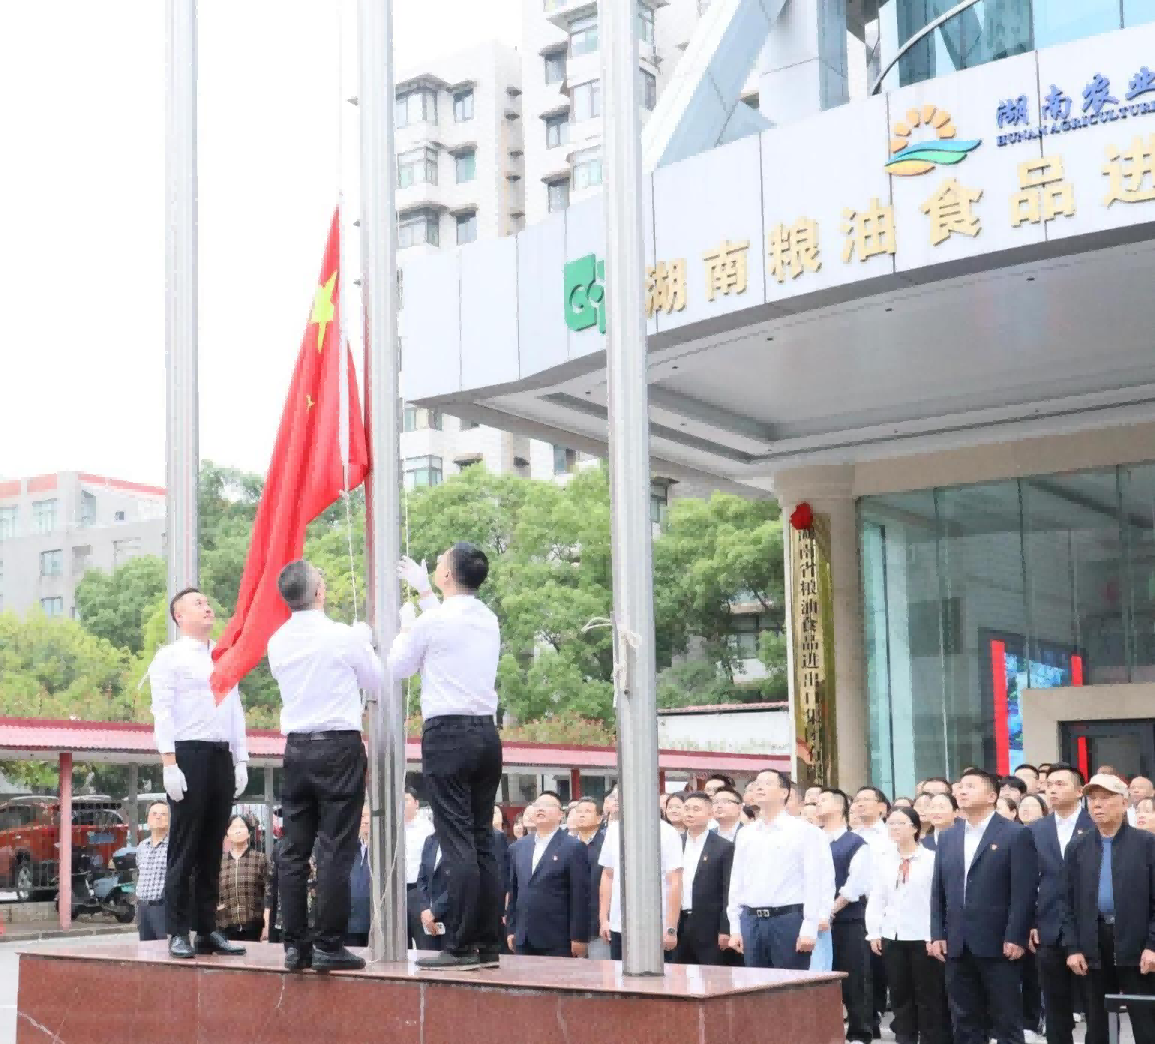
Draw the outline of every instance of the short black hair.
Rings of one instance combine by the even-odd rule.
[[[1068,763],[1062,762],[1057,762],[1049,765],[1049,776],[1061,772],[1065,772],[1070,773],[1075,776],[1081,788],[1086,782],[1083,772],[1078,768]]]
[[[1001,777],[999,789],[1008,786],[1016,790],[1020,796],[1025,795],[1028,789],[1026,783],[1015,775]]]
[[[895,806],[887,815],[900,814],[906,816],[914,828],[916,835],[921,833],[922,827],[922,821],[920,816],[913,807],[903,806]]]
[[[756,805],[743,805],[743,813],[751,818],[757,818],[760,813],[760,807]]]
[[[794,782],[789,773],[772,767],[761,769],[758,773],[759,776],[764,773],[772,773],[777,779],[779,788],[791,793],[794,788]]]
[[[965,769],[960,776],[960,781],[965,778],[970,777],[975,777],[981,779],[984,783],[987,790],[997,798],[1000,787],[998,778],[991,773],[983,769],[971,766]]]
[[[175,607],[178,602],[187,595],[193,593],[204,594],[199,588],[194,586],[189,586],[177,592],[170,601],[170,615],[174,623],[177,622],[175,614]]]
[[[416,801],[420,804],[420,799],[415,789],[410,786],[406,786],[404,792],[405,794],[412,797]]]
[[[1036,778],[1040,775],[1040,768],[1028,763],[1022,763],[1014,770],[1017,772],[1025,769],[1029,770],[1035,774]]]
[[[926,785],[932,783],[936,783],[944,785],[949,789],[951,786],[951,782],[944,777],[938,776],[940,777],[930,777],[924,780],[922,786],[923,790],[925,790]]]
[[[539,793],[537,800],[543,797],[552,797],[557,801],[560,809],[565,810],[565,804],[558,793],[552,790],[544,790]]]
[[[160,799],[162,800],[155,800],[150,802],[146,811],[146,816],[151,813],[153,808],[159,806],[169,810],[169,805],[166,800]]]
[[[867,785],[858,788],[855,792],[855,797],[865,791],[871,791],[876,800],[885,804],[889,807],[890,802],[883,791],[878,787],[871,785]]]
[[[291,611],[298,612],[311,608],[316,592],[313,580],[314,571],[307,561],[299,559],[284,566],[278,576],[278,590]]]
[[[703,791],[695,790],[696,791],[684,792],[680,795],[684,803],[692,799],[696,799],[704,802],[708,807],[711,803],[711,797]]]
[[[726,774],[718,773],[714,773],[707,777],[704,783],[704,785],[714,780],[717,780],[723,783],[725,788],[734,788],[734,780]]]
[[[822,794],[830,794],[835,796],[840,800],[841,808],[841,813],[843,821],[848,821],[850,808],[850,799],[846,793],[840,789],[833,787],[824,787],[821,791]]]
[[[1052,763],[1048,763],[1044,762],[1038,766],[1038,771],[1040,775],[1045,772],[1049,773],[1052,768]]]
[[[467,542],[458,542],[453,545],[448,555],[448,565],[451,576],[456,583],[467,590],[477,591],[485,581],[488,575],[489,565],[487,556],[477,545]]]

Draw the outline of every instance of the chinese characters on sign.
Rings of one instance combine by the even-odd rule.
[[[686,267],[684,258],[669,262],[659,262],[654,266],[647,267],[646,278],[646,316],[650,319],[658,310],[670,314],[676,311],[684,311],[687,303],[686,288]]]
[[[801,530],[789,526],[792,571],[792,633],[794,645],[794,708],[797,745],[800,759],[806,765],[799,770],[812,779],[829,780],[836,763],[834,747],[833,637],[829,577],[829,525],[825,516],[815,515],[810,528]]]
[[[877,198],[873,198],[868,209],[861,213],[849,208],[843,210],[842,232],[845,237],[842,258],[844,263],[849,263],[856,252],[860,262],[882,254],[895,254],[897,249],[892,205],[881,206]]]
[[[1025,222],[1037,224],[1043,221],[1050,221],[1060,215],[1071,217],[1075,215],[1075,203],[1073,187],[1064,180],[1063,160],[1060,156],[1026,161],[1018,165],[1020,191],[1012,195],[1010,209],[1012,226],[1016,228]]]
[[[1103,201],[1107,207],[1116,202],[1132,203],[1155,200],[1155,134],[1145,141],[1142,137],[1135,137],[1131,146],[1126,152],[1110,145],[1106,151],[1106,162],[1102,172],[1109,178],[1109,190]]]
[[[734,242],[724,239],[720,246],[702,255],[706,266],[705,278],[707,299],[714,302],[716,295],[742,294],[746,292],[748,285],[747,260],[749,240]]]
[[[781,283],[789,276],[794,279],[800,278],[804,271],[817,272],[821,269],[821,263],[817,222],[808,218],[801,218],[793,226],[779,225],[768,234],[768,257],[770,273]]]
[[[1041,103],[1038,126],[1033,126],[1028,96],[1024,94],[998,102],[995,115],[998,129],[1014,128],[998,135],[997,142],[999,147],[1142,115],[1155,113],[1155,98],[1139,101],[1144,95],[1155,95],[1155,74],[1145,64],[1130,78],[1122,103],[1113,91],[1110,78],[1099,73],[1093,75],[1081,92],[1081,107],[1078,114],[1074,113],[1076,100],[1053,83]]]

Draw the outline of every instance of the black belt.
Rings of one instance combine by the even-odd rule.
[[[314,741],[353,736],[361,740],[362,734],[359,730],[330,730],[326,731],[310,731],[292,732],[288,734],[287,740],[291,742],[299,742]]]
[[[407,889],[411,891],[417,889],[419,886],[419,882],[414,882],[412,883],[407,883]]]
[[[450,715],[437,715],[426,720],[424,724],[425,729],[434,725],[447,724],[478,724],[483,723],[494,724],[494,715],[474,715],[452,714]]]
[[[230,752],[230,746],[228,742],[222,741],[188,740],[178,740],[174,742],[174,749],[214,750],[219,751]]]
[[[165,900],[163,897],[156,899],[137,899],[137,905],[150,907],[163,905]]]
[[[773,918],[790,914],[801,913],[805,910],[803,904],[793,904],[779,907],[746,908],[748,913],[756,918],[763,919]]]

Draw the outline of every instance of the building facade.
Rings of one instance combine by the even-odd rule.
[[[920,778],[977,763],[1005,772],[1020,762],[1069,758],[1091,769],[1107,761],[1126,773],[1155,772],[1155,367],[1146,273],[1155,253],[1155,2],[1010,0],[949,6],[912,0],[840,5],[818,0],[713,0],[709,10],[721,49],[760,25],[759,108],[776,126],[725,140],[706,104],[689,103],[678,117],[720,140],[647,172],[646,253],[653,470],[679,480],[774,493],[793,522],[787,549],[792,695],[802,771],[853,786],[868,780],[904,793]],[[605,243],[601,202],[591,198],[528,227],[505,253],[479,242],[453,262],[408,272],[408,306],[429,350],[409,375],[413,400],[431,408],[484,410],[495,423],[603,453],[607,428],[604,345],[593,287]],[[489,330],[484,357],[463,330]],[[729,102],[745,88],[735,72]]]
[[[85,473],[65,472],[0,482],[0,610],[23,614],[37,609],[49,617],[76,617],[75,590],[88,568],[109,571],[140,555],[164,556],[165,496],[164,489]]]

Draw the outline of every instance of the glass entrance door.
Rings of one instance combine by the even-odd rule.
[[[1155,767],[1155,719],[1140,720],[1072,722],[1061,723],[1062,747],[1065,761],[1080,768],[1087,779],[1105,765],[1112,768],[1120,775],[1129,779],[1137,775],[1150,777]]]

